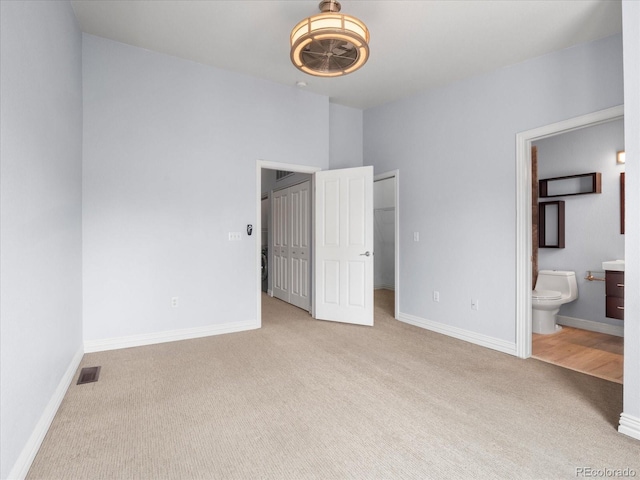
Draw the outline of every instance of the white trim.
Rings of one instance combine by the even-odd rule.
[[[395,238],[395,257],[394,261],[395,265],[394,278],[395,285],[391,289],[395,290],[394,303],[395,305],[394,318],[400,321],[400,233],[400,219],[399,174],[399,170],[398,169],[380,174],[374,176],[374,183],[377,181],[389,178],[395,178]],[[389,287],[382,286],[379,288],[387,288]]]
[[[258,160],[257,163],[258,167],[261,168],[275,170],[285,170],[290,171],[296,173],[303,173],[312,174],[318,171],[323,170],[319,167],[311,166],[268,161],[262,160]],[[261,176],[260,178],[260,184],[261,182]]]
[[[81,347],[73,357],[52,396],[45,408],[40,418],[27,442],[21,452],[8,477],[10,479],[21,480],[25,478],[46,435],[62,401],[73,379],[83,357],[84,352]]]
[[[640,440],[640,418],[629,415],[630,414],[621,413],[620,418],[618,432],[629,436],[636,439]]]
[[[321,170],[321,168],[312,166],[299,165],[261,160],[257,160],[256,165],[256,214],[255,231],[262,232],[261,218],[262,216],[261,208],[262,194],[262,169],[285,170],[300,173],[312,174]],[[257,328],[261,328],[262,324],[262,312],[261,299],[262,289],[261,266],[261,238],[256,234],[256,288],[257,292],[256,303],[256,316]],[[273,292],[267,292],[272,298]]]
[[[515,342],[517,355],[522,358],[527,358],[531,356],[531,340],[532,336],[531,317],[531,280],[532,270],[531,261],[532,249],[531,238],[532,232],[531,221],[532,217],[531,206],[531,143],[536,140],[564,133],[581,128],[623,118],[624,112],[624,106],[617,106],[611,108],[519,133],[516,136],[516,289],[516,335]]]
[[[203,337],[245,331],[260,328],[260,323],[252,319],[251,321],[239,322],[184,329],[123,337],[110,338],[99,340],[87,340],[84,342],[85,352],[88,353],[126,348],[142,346]]]
[[[624,327],[588,320],[565,316],[557,315],[556,320],[558,324],[581,329],[596,332],[603,333],[620,337],[624,337]]]
[[[407,314],[400,313],[398,320],[429,330],[449,336],[491,349],[512,355],[516,355],[516,345],[512,342],[510,342],[474,332],[451,326],[430,320]]]

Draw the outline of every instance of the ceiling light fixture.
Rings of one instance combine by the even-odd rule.
[[[350,15],[340,14],[341,4],[335,0],[322,0],[318,6],[322,13],[306,18],[295,26],[291,33],[290,39],[291,47],[291,60],[296,67],[307,74],[324,77],[342,76],[351,73],[364,65],[369,57],[369,32],[365,24],[358,19]]]

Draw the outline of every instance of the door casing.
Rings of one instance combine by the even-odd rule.
[[[262,169],[283,170],[301,173],[312,174],[323,169],[319,167],[309,166],[267,161],[263,160],[258,160],[256,164],[256,220],[255,231],[262,232],[261,217],[261,204],[262,190],[261,186],[262,180]],[[262,308],[261,304],[262,298],[261,281],[261,241],[256,234],[255,245],[256,257],[255,271],[256,277],[256,316],[258,328],[262,328]],[[311,219],[311,234],[313,237],[314,225],[313,213]],[[314,301],[312,295],[312,315]],[[310,183],[313,187],[313,178]]]
[[[532,306],[531,301],[532,279],[532,196],[531,173],[531,146],[534,141],[558,135],[582,128],[616,120],[624,117],[624,105],[610,108],[559,122],[516,134],[516,337],[515,341],[516,355],[521,358],[529,358],[532,353]]]
[[[399,319],[400,311],[401,286],[400,279],[400,240],[399,236],[400,228],[400,184],[399,171],[397,169],[373,176],[375,181],[395,176],[395,206],[396,210],[395,221],[395,303],[394,318]],[[301,173],[312,174],[323,169],[319,167],[300,165],[262,160],[258,160],[256,164],[256,222],[255,231],[262,232],[261,218],[262,180],[262,169],[283,170]],[[262,328],[262,313],[261,298],[262,294],[261,283],[261,240],[256,236],[256,242],[255,246],[256,252],[256,310],[257,328]],[[315,302],[315,288],[311,288],[311,315],[315,316],[314,306]],[[315,235],[313,207],[312,209],[311,222],[311,239]],[[314,181],[312,176],[311,185],[313,190]]]
[[[395,219],[394,232],[395,236],[394,269],[395,286],[394,287],[394,317],[397,321],[399,318],[400,292],[400,272],[399,270],[400,258],[399,217],[399,171],[398,169],[379,174],[374,176],[374,186],[376,181],[385,180],[390,178],[394,178],[395,184],[395,206]]]

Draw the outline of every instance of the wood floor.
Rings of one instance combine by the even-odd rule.
[[[618,383],[623,384],[623,338],[615,336],[565,326],[560,332],[548,335],[533,334],[532,347],[533,358]]]

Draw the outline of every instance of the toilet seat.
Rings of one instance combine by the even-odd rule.
[[[534,289],[532,293],[532,298],[539,300],[556,300],[561,298],[561,292],[556,291],[544,290],[539,291]]]

